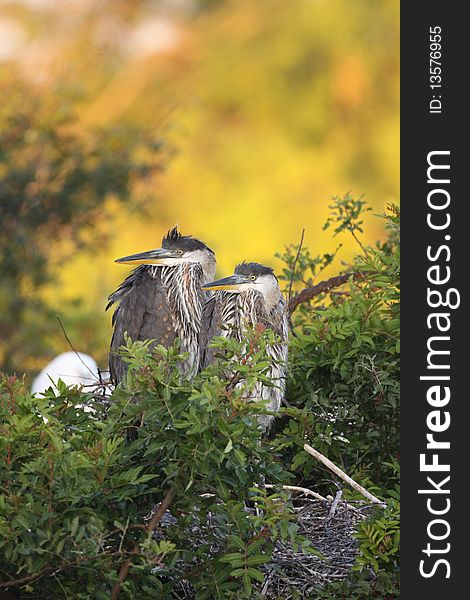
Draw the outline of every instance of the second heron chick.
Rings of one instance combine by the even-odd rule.
[[[252,393],[252,400],[265,400],[267,410],[274,412],[278,411],[284,397],[288,350],[287,342],[288,336],[288,321],[287,306],[279,286],[278,281],[272,269],[255,262],[244,262],[236,267],[233,275],[225,278],[210,282],[201,287],[205,290],[213,290],[217,293],[208,301],[205,308],[208,340],[203,358],[203,367],[211,363],[213,359],[212,349],[207,345],[214,336],[231,336],[241,341],[249,328],[261,324],[275,333],[277,341],[266,348],[272,360],[268,375],[274,385],[270,386],[258,381]],[[270,415],[260,415],[258,419],[261,428],[266,432],[271,428],[274,417]]]

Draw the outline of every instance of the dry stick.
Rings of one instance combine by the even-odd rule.
[[[349,508],[348,509],[358,512],[359,512],[359,508],[356,507],[348,503],[345,505]],[[326,498],[330,504],[333,503],[335,498],[334,499],[332,495],[327,495]]]
[[[290,315],[296,309],[299,304],[310,301],[316,295],[327,292],[331,289],[344,284],[352,277],[355,279],[360,279],[364,278],[365,274],[360,272],[352,272],[332,277],[311,287],[305,288],[299,293],[292,297],[288,302],[288,307]]]
[[[304,444],[304,450],[316,458],[347,483],[371,502],[375,504],[385,505],[385,503],[373,495],[350,477],[343,471],[322,454],[307,444]]]
[[[261,591],[261,596],[264,597],[265,597],[273,574],[274,569],[271,569],[265,580],[263,587]]]
[[[335,513],[343,492],[340,489],[336,494],[334,499],[331,505],[329,513],[327,517],[327,520],[329,520],[333,517]]]
[[[327,498],[324,497],[316,492],[313,491],[306,488],[296,486],[282,485],[282,489],[289,491],[293,491],[312,496],[317,499],[326,502],[328,502]],[[275,486],[271,484],[265,484],[265,488],[274,488]]]
[[[313,491],[307,488],[297,486],[283,485],[282,488],[283,490],[298,492],[307,495],[309,495],[317,499],[331,504],[334,500],[332,496],[325,497],[316,492]],[[357,508],[347,503],[347,508],[352,510],[357,511]],[[266,484],[265,487],[270,489],[276,487],[271,484]]]
[[[145,527],[146,533],[152,533],[159,523],[161,519],[173,500],[175,493],[173,490],[169,490],[160,504],[158,508],[152,516],[149,522]],[[114,586],[111,593],[110,600],[118,600],[123,583],[127,577],[132,564],[131,560],[127,559],[121,566],[118,576],[118,580]],[[134,545],[134,550],[138,550],[138,546]]]

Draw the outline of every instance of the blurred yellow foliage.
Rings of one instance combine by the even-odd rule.
[[[78,129],[91,132],[95,126],[129,123],[152,130],[163,140],[168,156],[166,170],[135,188],[135,206],[107,200],[92,251],[71,257],[67,239],[54,241],[58,268],[56,280],[44,290],[44,296],[54,307],[67,299],[82,298],[88,310],[102,311],[106,298],[128,271],[113,263],[113,258],[158,246],[165,231],[178,222],[183,232],[201,237],[217,252],[219,274],[230,273],[237,262],[248,258],[278,267],[274,254],[286,244],[298,242],[302,228],[306,228],[305,243],[315,254],[332,250],[339,244],[323,227],[331,197],[350,190],[356,195],[364,194],[377,213],[390,201],[399,201],[399,0],[289,0],[246,0],[166,2],[106,2],[45,0],[4,3],[0,24],[13,23],[22,33],[10,42],[11,56],[0,55],[1,60],[15,63],[17,76],[31,78],[47,97],[62,79],[77,90]],[[383,236],[373,217],[365,222],[365,243]],[[345,237],[341,258],[347,261],[353,251],[352,241]],[[145,198],[144,212],[137,208]]]

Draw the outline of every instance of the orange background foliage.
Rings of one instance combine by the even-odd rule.
[[[28,78],[47,96],[57,94],[57,82],[64,81],[76,90],[77,129],[89,133],[96,126],[129,123],[153,131],[161,139],[166,168],[135,186],[133,201],[125,206],[107,197],[91,251],[72,255],[68,238],[51,240],[58,265],[55,280],[41,292],[49,304],[59,309],[63,301],[78,300],[82,311],[102,312],[106,298],[128,271],[112,262],[114,258],[158,246],[165,231],[178,222],[183,232],[203,238],[218,254],[219,275],[230,273],[236,263],[247,258],[280,267],[273,255],[287,244],[298,242],[302,228],[306,228],[305,243],[314,254],[332,251],[339,242],[322,229],[332,196],[350,191],[357,196],[363,194],[377,213],[388,203],[398,201],[399,177],[399,0],[296,0],[156,1],[26,0],[22,2],[3,2],[0,8],[0,73],[6,77]],[[110,334],[109,322],[103,320],[101,331],[82,331],[80,350],[86,351],[99,338],[101,360],[105,360],[106,344]],[[365,222],[364,242],[371,242],[383,235],[373,217]],[[347,261],[354,249],[350,240],[345,238],[340,258]]]

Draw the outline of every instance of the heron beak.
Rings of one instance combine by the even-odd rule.
[[[227,277],[211,282],[205,284],[201,287],[205,290],[218,290],[239,291],[240,286],[243,284],[250,283],[250,280],[246,277],[242,275],[234,274],[234,275]]]
[[[145,252],[135,254],[116,259],[114,262],[122,264],[139,265],[137,264],[154,265],[165,265],[167,260],[181,258],[181,256],[174,251],[163,248],[159,248]]]

